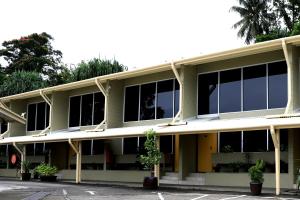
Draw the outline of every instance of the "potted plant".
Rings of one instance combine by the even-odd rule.
[[[57,176],[54,175],[57,173],[57,168],[54,166],[52,166],[49,164],[42,163],[36,167],[35,170],[38,174],[39,174],[40,178],[41,181],[54,182],[56,181]]]
[[[145,169],[150,170],[151,170],[151,176],[149,177],[145,177],[143,183],[143,187],[146,189],[157,189],[158,185],[158,181],[157,177],[154,177],[154,166],[160,164],[161,156],[161,154],[159,148],[157,144],[157,137],[156,132],[152,129],[149,130],[145,132],[146,138],[146,140],[144,144],[145,151],[145,155],[140,155],[139,159],[140,163],[144,166]]]
[[[23,169],[23,172],[21,172],[21,180],[25,181],[29,181],[31,177],[30,169],[31,165],[31,163],[29,161],[25,160],[21,162],[21,165]]]
[[[255,165],[249,168],[248,173],[249,171],[250,180],[251,178],[250,187],[251,193],[254,195],[261,195],[262,185],[264,181],[263,174],[264,165],[264,161],[262,160],[257,160]]]

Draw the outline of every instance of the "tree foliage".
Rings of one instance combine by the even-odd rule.
[[[143,166],[144,164],[145,169],[149,169],[152,170],[154,166],[155,165],[159,164],[161,159],[161,154],[158,146],[157,145],[157,137],[156,132],[152,129],[151,129],[145,132],[146,138],[146,140],[144,144],[145,152],[146,150],[146,155],[140,155],[139,160],[140,161]]]

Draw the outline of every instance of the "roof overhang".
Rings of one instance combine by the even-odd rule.
[[[216,119],[208,120],[200,119],[189,121],[187,125],[169,126],[144,126],[120,128],[107,129],[102,132],[76,131],[61,130],[61,131],[54,132],[44,136],[26,136],[10,137],[0,140],[0,144],[10,144],[14,143],[25,144],[31,143],[52,142],[66,142],[70,139],[74,141],[88,140],[95,139],[111,139],[131,137],[144,136],[146,130],[152,129],[156,131],[158,135],[166,135],[181,134],[179,135],[188,134],[199,134],[208,133],[225,132],[238,131],[245,130],[243,131],[258,130],[264,130],[269,129],[272,125],[276,129],[296,128],[300,128],[300,117],[296,116],[297,117],[274,117],[270,118],[262,117],[248,118],[234,119],[222,120]]]
[[[51,87],[45,88],[43,89],[44,93],[51,93],[57,91],[63,91],[86,87],[90,86],[95,85],[95,78],[99,81],[103,83],[109,80],[119,80],[134,77],[171,70],[172,62],[176,65],[195,65],[213,62],[230,59],[262,53],[274,51],[282,49],[282,40],[285,40],[286,45],[291,45],[300,46],[300,35],[297,36],[294,36],[263,42],[243,47],[225,51],[209,54],[203,55],[196,57],[189,58],[154,66],[121,72],[102,76],[70,83]],[[4,102],[9,102],[10,100],[30,98],[34,97],[39,96],[39,90],[37,90],[28,92],[5,97],[0,98]]]
[[[0,104],[0,118],[2,121],[11,122],[17,122],[22,124],[26,124],[26,119],[17,114],[9,109]]]

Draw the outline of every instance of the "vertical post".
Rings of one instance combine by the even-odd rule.
[[[105,141],[104,144],[104,148],[103,163],[103,170],[106,171],[107,169],[107,152],[108,154],[107,150],[108,152],[108,147]]]
[[[81,156],[82,146],[82,142],[80,141],[78,141],[78,150],[77,155],[76,168],[76,172],[77,170],[76,175],[77,175],[76,178],[76,182],[77,184],[81,182]]]
[[[275,148],[275,160],[276,176],[276,195],[279,195],[280,193],[280,130],[276,129],[278,130],[275,130],[275,135],[278,142],[277,148],[276,146]]]
[[[154,176],[157,177],[158,183],[158,187],[159,185],[160,180],[159,182],[160,176],[160,162],[159,164],[154,166]],[[160,148],[160,137],[158,136],[156,136],[156,144],[158,148],[159,150]]]

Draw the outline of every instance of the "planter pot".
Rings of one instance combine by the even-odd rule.
[[[250,188],[252,195],[260,195],[261,193],[262,187],[262,183],[250,183]]]
[[[42,176],[41,174],[40,179],[41,181],[48,182],[56,182],[57,178],[57,176]]]
[[[39,176],[36,172],[33,176],[33,179],[39,179]]]
[[[155,190],[158,188],[158,181],[157,177],[156,177],[150,176],[152,177],[144,177],[143,186],[144,189],[148,189]]]
[[[21,180],[24,181],[29,181],[31,178],[31,173],[21,173]]]

